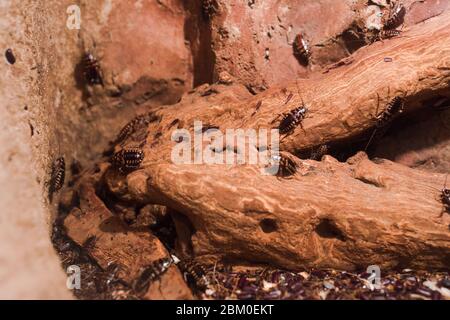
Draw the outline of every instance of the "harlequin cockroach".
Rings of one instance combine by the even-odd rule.
[[[160,259],[155,261],[148,266],[144,267],[140,275],[134,282],[132,286],[134,290],[138,293],[145,293],[148,289],[150,282],[154,281],[163,275],[169,268],[173,263],[173,259],[168,257]]]
[[[103,81],[101,69],[99,64],[96,58],[90,53],[86,53],[83,59],[84,75],[86,80],[89,85],[93,85],[98,84],[103,85]]]
[[[187,259],[189,260],[184,260],[179,263],[179,266],[185,277],[186,281],[194,284],[196,288],[200,290],[206,290],[210,283],[207,275],[207,271],[205,267],[197,263],[191,259]]]
[[[146,126],[157,119],[158,117],[152,113],[148,113],[139,115],[126,124],[121,130],[118,135],[114,143],[118,143],[128,138],[135,132],[138,127],[142,126]]]
[[[51,202],[52,200],[53,194],[58,191],[63,187],[65,179],[65,162],[64,157],[58,157],[52,164],[51,176],[49,184],[49,196]]]
[[[388,103],[388,104],[384,112],[382,112],[378,117],[377,115],[377,120],[376,125],[378,128],[383,126],[392,121],[393,117],[399,113],[403,112],[404,103],[404,99],[398,96],[394,98]]]
[[[218,9],[218,5],[216,1],[217,0],[203,0],[202,3],[202,9],[203,17],[207,20],[211,19],[212,16],[217,13]]]
[[[442,217],[445,212],[449,213],[450,215],[450,189],[447,189],[446,187],[448,175],[447,174],[445,181],[443,189],[441,191],[441,200],[444,206],[441,216]]]
[[[384,132],[380,134],[380,130],[386,127],[393,119],[396,115],[403,112],[404,102],[404,98],[397,96],[391,100],[386,107],[385,111],[376,117],[376,123],[375,128],[366,146],[365,150],[367,151],[368,147],[378,131],[378,138],[381,138],[381,136]],[[377,93],[378,99],[377,111],[378,113],[379,101],[379,96]]]
[[[293,160],[291,156],[284,153],[278,153],[280,154],[271,156],[271,160],[275,161],[278,165],[278,169],[276,175],[277,177],[282,178],[287,178],[293,176],[297,171],[298,167],[297,163]]]
[[[306,65],[309,63],[309,60],[311,56],[311,52],[307,41],[301,32],[295,37],[293,44],[293,51],[294,55],[301,64]]]
[[[311,153],[310,159],[313,160],[320,161],[322,157],[328,153],[328,145],[324,144],[313,150]]]
[[[394,29],[398,27],[404,23],[404,19],[406,14],[406,9],[401,2],[395,2],[395,4],[391,2],[391,5],[388,18],[386,19],[383,25],[383,29]]]
[[[303,101],[302,100],[302,105],[282,115],[283,116],[278,127],[280,134],[287,134],[291,132],[297,125],[301,125],[302,120],[304,119],[308,110],[305,105]]]
[[[118,168],[121,172],[133,170],[138,168],[142,162],[144,158],[144,153],[141,149],[135,148],[129,148],[127,149],[123,149],[115,153],[112,158],[112,163],[114,167]]]

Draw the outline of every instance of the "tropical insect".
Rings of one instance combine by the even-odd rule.
[[[304,119],[308,110],[302,99],[302,104],[298,107],[294,109],[293,109],[287,113],[282,114],[282,118],[278,127],[280,134],[289,134],[296,126],[301,125],[302,120]],[[273,121],[274,122],[279,116]]]
[[[181,261],[179,265],[183,272],[186,280],[194,284],[197,289],[204,290],[208,287],[210,283],[207,275],[207,271],[205,267],[197,263],[192,259]]]
[[[203,0],[202,3],[202,12],[205,19],[208,20],[218,11],[218,5],[216,1],[217,0]]]
[[[152,122],[158,119],[158,117],[151,112],[139,115],[126,124],[121,130],[118,135],[114,143],[118,143],[128,138],[141,126],[147,126]]]
[[[444,210],[442,212],[441,217],[443,216],[444,212],[450,213],[450,189],[447,189],[446,187],[448,175],[447,174],[443,189],[441,191],[441,200],[444,206]]]
[[[403,24],[406,13],[406,9],[402,3],[400,2],[391,2],[388,17],[384,22],[383,25],[383,29],[395,29]]]
[[[376,123],[375,128],[366,146],[365,150],[367,151],[368,147],[375,136],[378,132],[378,138],[381,138],[381,135],[385,133],[380,130],[386,128],[389,123],[393,120],[396,115],[403,112],[404,104],[404,99],[399,96],[395,96],[387,105],[385,111],[380,114],[376,117]],[[377,110],[376,112],[378,113],[379,103],[379,96],[377,92],[378,99]]]
[[[302,33],[299,33],[295,38],[293,44],[293,51],[294,55],[297,59],[302,65],[308,65],[310,57],[311,57],[311,53],[308,42],[307,41]]]
[[[16,61],[16,59],[13,53],[12,48],[11,50],[10,48],[5,51],[5,55],[6,59],[9,64],[14,64]]]
[[[59,157],[52,163],[51,178],[50,176],[49,187],[49,195],[50,201],[52,201],[53,195],[56,191],[57,192],[63,187],[65,179],[65,162],[64,157]]]
[[[98,84],[103,85],[103,81],[101,69],[97,59],[95,58],[93,54],[89,53],[86,53],[83,58],[84,75],[86,80],[89,85],[94,85]]]
[[[138,278],[134,281],[133,285],[133,289],[138,293],[145,293],[148,289],[151,282],[156,280],[166,272],[173,263],[173,259],[168,257],[164,257],[166,258],[159,259],[155,261],[149,265],[145,267]]]
[[[291,156],[285,153],[278,153],[280,154],[271,156],[271,160],[278,164],[278,169],[276,173],[276,176],[280,178],[287,178],[292,176],[297,172],[298,166]]]
[[[302,126],[302,122],[305,117],[308,110],[302,98],[302,104],[298,107],[293,109],[287,113],[283,113],[278,115],[272,122],[272,123],[276,121],[280,116],[283,116],[278,126],[279,133],[286,135],[285,137],[291,133],[298,125]],[[288,98],[289,101],[291,99],[291,95]],[[297,83],[297,91],[298,89],[298,85]]]
[[[115,153],[112,157],[112,162],[113,166],[117,168],[122,172],[133,170],[139,168],[140,165],[144,158],[144,153],[141,149],[135,148],[126,148],[128,149],[123,149]]]
[[[311,154],[310,159],[318,161],[320,161],[322,157],[328,153],[328,145],[324,144],[322,145],[321,145],[317,148],[312,150]]]

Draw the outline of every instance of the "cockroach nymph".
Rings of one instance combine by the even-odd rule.
[[[5,52],[5,57],[8,63],[10,64],[14,64],[16,61],[16,59],[13,53],[12,49],[7,49]]]
[[[323,156],[327,154],[329,149],[328,146],[329,145],[324,144],[322,145],[321,145],[317,148],[312,150],[310,158],[312,160],[320,161],[321,160]]]
[[[206,20],[210,20],[212,16],[218,12],[218,5],[216,1],[217,0],[203,0],[202,3],[202,10],[203,16]]]
[[[64,157],[58,157],[53,163],[52,165],[51,176],[49,184],[49,193],[50,201],[51,201],[54,193],[57,192],[63,187],[65,179],[65,161]]]
[[[403,112],[404,104],[405,102],[403,98],[399,96],[394,97],[387,105],[385,111],[380,114],[376,117],[376,123],[375,128],[366,146],[365,150],[367,151],[368,147],[378,131],[378,138],[382,138],[380,137],[385,133],[380,130],[386,127],[394,118],[398,114]],[[377,93],[378,99],[377,111],[378,113],[379,101],[379,97]]]
[[[193,283],[198,290],[206,290],[210,283],[207,275],[207,271],[205,267],[197,263],[194,260],[190,259],[188,260],[184,260],[180,262],[179,266],[185,277],[187,282]]]
[[[278,170],[276,174],[277,177],[282,178],[287,178],[293,176],[297,171],[298,167],[297,163],[293,160],[291,156],[286,154],[287,153],[278,153],[280,154],[271,156],[271,160],[278,164]]]
[[[441,200],[444,206],[441,216],[442,217],[445,212],[449,213],[450,215],[450,189],[447,189],[446,187],[448,175],[447,174],[443,189],[441,191]]]
[[[295,129],[295,127],[299,125],[302,126],[302,122],[305,117],[308,110],[302,98],[302,104],[298,107],[292,110],[287,113],[283,113],[277,116],[272,122],[272,123],[276,121],[281,115],[282,118],[278,127],[279,133],[287,136],[289,134]],[[291,96],[287,98],[290,100]],[[298,90],[298,83],[297,88]]]
[[[398,114],[403,112],[404,103],[404,99],[398,96],[397,96],[389,102],[384,112],[377,116],[377,122],[376,124],[377,128],[385,126],[387,123],[391,122],[394,116]]]
[[[145,267],[138,278],[134,281],[133,285],[133,289],[138,293],[145,293],[148,289],[151,282],[154,281],[163,275],[169,268],[173,263],[173,259],[168,257],[160,259],[155,261],[149,265]]]
[[[144,158],[144,153],[141,149],[135,148],[126,148],[128,149],[123,149],[115,153],[112,157],[112,162],[113,166],[117,168],[122,172],[138,169]]]
[[[406,14],[406,9],[402,3],[400,2],[392,2],[391,5],[389,12],[388,18],[384,21],[383,25],[383,29],[395,29],[404,23],[404,19]]]
[[[90,53],[86,53],[83,58],[84,76],[86,80],[89,85],[94,85],[98,84],[103,85],[103,81],[101,69],[98,60]]]
[[[291,132],[297,125],[301,125],[302,120],[304,119],[308,110],[302,100],[302,105],[292,110],[287,113],[283,114],[283,116],[278,127],[280,134],[287,134]]]
[[[152,113],[145,113],[147,114],[143,114],[139,115],[126,124],[121,130],[118,135],[114,143],[118,143],[123,141],[128,138],[136,131],[138,127],[142,126],[146,126],[157,119],[157,116]]]
[[[311,57],[311,53],[308,42],[305,38],[302,33],[299,33],[295,38],[293,44],[293,51],[294,55],[297,59],[302,65],[308,65],[310,57]]]

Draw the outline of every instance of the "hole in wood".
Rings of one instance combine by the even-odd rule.
[[[276,221],[273,219],[272,219],[267,218],[260,221],[260,226],[261,228],[264,233],[270,233],[274,232],[278,230],[278,227]]]
[[[344,233],[338,228],[332,220],[328,219],[322,219],[318,225],[316,226],[315,230],[320,237],[325,238],[335,238],[342,241],[346,241],[346,237]]]

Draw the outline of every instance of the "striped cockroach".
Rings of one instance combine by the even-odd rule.
[[[51,178],[50,176],[49,189],[49,195],[50,201],[52,201],[53,195],[56,191],[57,192],[63,187],[65,179],[65,161],[64,157],[59,157],[52,163]]]
[[[158,118],[154,113],[150,112],[148,113],[142,114],[137,116],[129,122],[122,128],[117,137],[114,143],[118,143],[123,141],[131,136],[139,127],[143,126],[147,126],[152,122],[158,119]]]
[[[141,149],[135,148],[126,148],[128,149],[123,149],[115,153],[112,157],[112,162],[113,166],[117,168],[122,172],[133,170],[139,168],[140,165],[144,158],[144,153]]]
[[[308,42],[302,33],[298,33],[293,42],[293,51],[294,55],[300,63],[304,65],[308,65],[311,54],[310,48]]]
[[[396,96],[388,103],[385,110],[380,114],[376,118],[376,123],[375,128],[366,146],[365,150],[367,151],[368,147],[375,136],[377,132],[384,128],[390,123],[391,123],[395,116],[403,112],[404,104],[404,98],[400,97],[401,96]],[[377,111],[378,113],[379,103],[379,96],[377,92],[378,100]]]
[[[288,154],[283,152],[276,155],[271,156],[271,160],[277,164],[278,164],[278,169],[275,175],[279,178],[287,178],[293,176],[297,171],[298,167],[297,163],[293,160],[292,156]]]
[[[94,85],[98,84],[103,85],[103,81],[101,69],[98,61],[94,56],[94,55],[90,53],[86,53],[83,58],[84,77],[89,85]]]
[[[447,189],[446,187],[448,175],[447,174],[445,181],[443,189],[442,188],[440,197],[444,207],[442,212],[441,217],[442,217],[445,212],[449,213],[450,215],[450,189]]]
[[[166,258],[159,259],[153,262],[149,266],[144,267],[140,275],[134,282],[132,286],[135,292],[139,294],[139,293],[143,294],[147,291],[151,282],[154,281],[163,275],[169,268],[173,263],[173,259],[170,257],[164,257]]]
[[[406,13],[406,9],[402,3],[400,2],[391,2],[388,17],[384,22],[383,25],[383,29],[395,29],[403,24]]]
[[[203,290],[207,289],[210,283],[207,275],[207,271],[204,266],[197,263],[192,259],[187,259],[189,260],[184,260],[179,263],[179,266],[185,277],[186,281],[187,281],[195,285],[196,289]]]
[[[310,158],[312,160],[320,161],[324,155],[326,155],[328,152],[328,145],[324,144],[322,145],[321,145],[315,149],[313,149],[311,153]]]
[[[202,9],[203,17],[207,20],[211,19],[212,16],[217,13],[218,9],[218,5],[216,1],[217,0],[203,0],[202,3]]]
[[[305,117],[308,110],[304,102],[301,98],[302,102],[300,106],[291,110],[287,113],[283,113],[277,116],[272,122],[272,123],[276,121],[280,116],[283,116],[278,126],[279,133],[287,136],[289,134],[295,129],[295,127],[299,125],[302,126],[302,122]],[[298,83],[297,88],[298,90]]]

